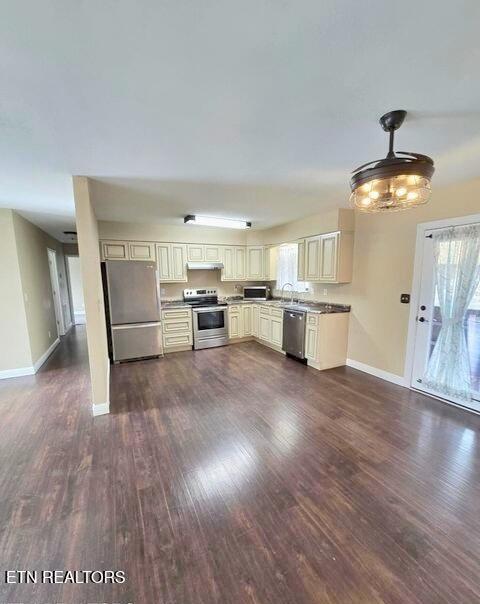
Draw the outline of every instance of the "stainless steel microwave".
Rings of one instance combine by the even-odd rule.
[[[271,290],[269,285],[265,285],[263,286],[248,286],[243,288],[243,296],[245,300],[267,300],[271,298]]]

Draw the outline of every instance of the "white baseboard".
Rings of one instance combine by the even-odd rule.
[[[109,414],[109,404],[107,401],[107,403],[92,405],[92,412],[94,417],[106,414]]]
[[[381,379],[388,381],[397,385],[405,387],[409,387],[404,377],[385,371],[351,359],[347,359],[346,364],[348,366],[372,375]]]
[[[26,367],[0,371],[0,380],[5,379],[25,376],[34,374],[35,370],[33,366],[29,366],[31,367]]]
[[[40,368],[46,361],[53,352],[60,342],[60,339],[57,337],[56,339],[46,351],[39,358],[34,364],[34,372],[36,373]]]

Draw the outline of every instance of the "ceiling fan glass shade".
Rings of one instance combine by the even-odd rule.
[[[412,174],[399,174],[401,175],[382,178],[373,179],[359,186],[352,191],[350,199],[352,206],[363,212],[373,213],[380,212],[392,212],[412,208],[424,204],[428,201],[431,192],[430,179],[424,176]]]
[[[362,212],[370,213],[383,212],[392,212],[412,208],[426,203],[430,196],[431,190],[430,181],[434,171],[434,162],[430,157],[421,154],[408,152],[399,152],[395,153],[393,149],[394,133],[402,124],[406,114],[404,110],[397,110],[386,114],[380,118],[381,127],[390,134],[389,150],[387,156],[383,159],[366,163],[353,171],[350,183],[351,191],[350,202],[352,206]]]

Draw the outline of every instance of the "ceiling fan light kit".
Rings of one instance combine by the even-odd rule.
[[[389,133],[389,150],[387,155],[384,159],[371,161],[359,167],[353,171],[350,183],[351,191],[350,201],[352,206],[362,212],[370,213],[398,211],[419,206],[427,202],[431,192],[430,180],[434,172],[434,163],[432,159],[425,155],[410,152],[394,151],[394,133],[402,125],[407,112],[402,109],[385,113],[380,119],[380,123],[383,129]]]

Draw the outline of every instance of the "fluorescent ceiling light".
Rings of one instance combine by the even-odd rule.
[[[189,224],[194,224],[204,226],[210,226],[226,228],[243,229],[247,229],[251,227],[251,222],[241,220],[237,220],[205,216],[191,215],[187,215],[184,219],[184,223]]]

